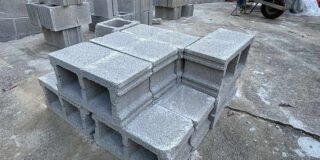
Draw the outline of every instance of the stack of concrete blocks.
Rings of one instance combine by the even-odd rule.
[[[0,1],[0,42],[5,42],[11,40],[19,39],[32,34],[41,33],[41,28],[32,24],[28,16],[26,7],[25,6],[25,0],[8,0],[4,1]],[[33,0],[29,0],[27,1],[31,1]]]
[[[139,22],[135,21],[131,21],[120,18],[115,18],[110,20],[101,22],[96,25],[95,33],[95,37],[101,37],[108,34],[115,32],[118,32],[134,26],[139,24]]]
[[[152,24],[153,14],[154,9],[153,8],[153,0],[118,0],[119,9],[119,13],[118,17],[123,19],[139,21],[140,23],[145,24],[151,25]]]
[[[156,18],[160,18],[168,20],[174,20],[178,19],[182,17],[189,17],[193,16],[193,12],[194,8],[193,4],[188,4],[188,1],[186,0],[154,0],[155,10],[155,16]]]
[[[213,119],[218,119],[223,110],[223,109],[236,93],[236,82],[244,68],[251,44],[254,36],[223,29],[218,29],[218,30],[201,39],[192,45],[188,46],[185,50],[185,66],[182,81],[183,83],[215,97],[216,98],[215,107],[209,118],[214,122],[210,125],[215,125],[216,121]]]
[[[40,3],[27,3],[26,5],[30,19],[34,25],[41,26],[45,38],[48,43],[59,48],[63,48],[79,43],[83,41],[83,34],[80,26],[91,23],[90,11],[90,7],[88,3],[81,0],[40,0]]]
[[[89,30],[91,31],[95,31],[96,24],[101,22],[109,20],[117,16],[118,14],[118,0],[93,0],[93,14],[91,15],[92,19],[92,23],[89,24]]]
[[[93,138],[95,142],[118,158],[126,160],[132,160],[136,159],[143,160],[185,160],[190,158],[192,152],[196,150],[207,133],[211,124],[210,115],[217,105],[217,101],[222,95],[204,91],[196,85],[209,79],[207,90],[211,90],[210,85],[219,76],[212,72],[216,63],[209,60],[222,58],[227,59],[226,67],[221,70],[228,70],[229,58],[238,57],[236,67],[241,73],[246,57],[244,53],[236,49],[235,45],[243,47],[251,41],[243,40],[247,35],[225,30],[216,31],[226,34],[217,45],[219,49],[209,46],[208,38],[215,37],[214,33],[202,39],[189,35],[178,33],[141,24],[127,29],[123,31],[117,32],[66,48],[48,55],[55,72],[39,78],[40,83],[44,90],[48,106],[52,110],[83,134]],[[235,35],[240,44],[230,44],[229,38],[233,39]],[[199,45],[204,45],[203,51],[195,53]],[[220,52],[220,54],[206,54],[207,48],[214,52]],[[228,53],[230,45],[233,52],[232,56]],[[192,82],[186,84],[185,78]],[[187,77],[194,77],[194,81]],[[201,58],[206,56],[207,61]],[[219,37],[220,33],[215,35]]]

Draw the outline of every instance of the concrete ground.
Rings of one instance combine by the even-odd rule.
[[[249,55],[247,66],[238,82],[238,91],[236,96],[222,114],[216,127],[209,132],[199,148],[199,152],[203,160],[242,159],[320,159],[320,42],[320,18],[314,17],[297,17],[285,15],[275,20],[266,20],[259,12],[239,17],[229,16],[234,6],[233,3],[196,4],[194,17],[185,18],[175,21],[165,21],[160,27],[199,36],[203,36],[221,27],[228,29],[254,34],[256,37]],[[21,39],[0,44],[0,100],[0,159],[5,160],[53,159],[110,160],[116,159],[94,143],[78,135],[62,120],[46,108],[42,91],[37,81],[37,77],[52,71],[47,54],[57,49],[46,44],[42,35],[38,34]],[[92,32],[85,31],[87,39],[92,38]]]

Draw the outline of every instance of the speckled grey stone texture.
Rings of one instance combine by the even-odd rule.
[[[139,144],[143,146],[157,155],[159,159],[174,159],[177,152],[182,148],[184,143],[188,141],[193,131],[193,125],[191,120],[187,118],[178,115],[172,112],[165,108],[158,105],[153,105],[148,109],[144,111],[140,114],[127,126],[127,131],[130,137]]]
[[[90,8],[89,3],[85,2],[81,5],[72,5],[67,7],[57,6],[48,6],[43,4],[35,6],[37,7],[39,19],[42,26],[53,31],[59,31],[80,26],[83,25],[88,24],[92,22],[91,19]]]
[[[115,32],[117,32],[136,25],[140,23],[136,21],[131,21],[119,18],[113,18],[113,19],[106,21],[101,22],[96,25],[95,34],[96,37],[101,37],[108,34]]]
[[[90,97],[99,101],[98,107],[108,107],[108,113],[122,121],[123,120],[132,114],[138,109],[151,101],[152,96],[149,87],[150,82],[149,78],[151,75],[151,63],[142,60],[125,54],[115,51],[106,56],[91,64],[84,67],[82,72],[82,76],[89,81],[84,83],[84,88],[87,92],[87,98],[89,93],[95,95]],[[95,89],[91,91],[90,88],[93,84],[97,84],[103,91],[101,92]]]
[[[215,31],[206,36],[200,40],[186,48],[185,51],[186,54],[191,54],[198,57],[222,63],[225,63],[229,61],[247,47],[253,40],[253,36],[251,35],[223,29],[219,29]]]
[[[178,85],[169,91],[161,98],[157,104],[171,111],[184,117],[186,117],[192,120],[194,124],[194,127],[197,128],[206,120],[211,110],[213,109],[215,101],[215,98],[204,93],[198,91],[187,86],[182,85]]]

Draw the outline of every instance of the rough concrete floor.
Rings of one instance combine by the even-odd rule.
[[[238,93],[221,117],[215,129],[210,131],[201,145],[199,151],[204,160],[239,159],[320,159],[320,46],[320,18],[314,17],[295,17],[286,15],[276,20],[268,20],[263,18],[259,12],[240,17],[229,17],[234,5],[228,2],[196,5],[194,17],[181,19],[177,21],[165,21],[160,27],[199,36],[203,36],[221,27],[249,33],[256,35],[248,61],[247,67],[238,83]],[[46,45],[43,36],[40,34],[22,39],[0,44],[0,100],[0,159],[4,160],[21,159],[27,160],[36,159],[68,159],[97,160],[101,159],[114,160],[113,156],[96,145],[79,136],[64,122],[46,108],[42,91],[36,78],[52,70],[46,55],[57,49]],[[92,33],[86,32],[87,39],[92,38]]]

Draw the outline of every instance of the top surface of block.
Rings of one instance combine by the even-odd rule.
[[[147,144],[160,151],[169,151],[178,146],[185,140],[186,136],[190,134],[193,130],[193,125],[191,120],[187,118],[178,115],[172,112],[165,108],[158,105],[153,105],[152,107],[146,110],[139,114],[137,118],[130,123],[127,128],[128,133]]]
[[[170,45],[162,43],[160,43],[140,38],[132,34],[120,32],[116,32],[111,34],[91,40],[91,41],[100,45],[108,47],[115,50],[120,51],[127,54],[132,56],[137,57],[150,62],[154,65],[156,65],[164,61],[164,60],[174,56],[177,55],[178,50],[174,47]],[[123,42],[129,42],[124,44]]]
[[[113,50],[88,42],[84,42],[57,51],[50,54],[49,53],[49,57],[50,61],[56,61],[61,62],[64,64],[70,65],[77,68],[81,69],[81,68],[107,56],[112,52],[114,52]]]
[[[186,53],[201,57],[215,61],[224,63],[224,62],[228,61],[234,57],[239,51],[244,49],[248,44],[252,42],[253,38],[253,36],[251,35],[223,29],[218,29],[218,30],[212,33],[211,33],[198,41],[187,47],[185,50]]]
[[[100,22],[96,25],[103,27],[116,28],[120,30],[123,29],[128,28],[132,26],[134,26],[140,23],[136,21],[131,21],[120,18],[113,18],[113,19],[101,22]]]
[[[113,87],[120,88],[129,83],[135,79],[140,77],[150,72],[151,74],[151,63],[134,57],[129,55],[124,54],[117,51],[112,51],[111,53],[95,62],[88,65],[83,68],[83,72],[84,76],[88,76],[92,79],[98,82],[105,83],[109,83],[103,85],[112,85]]]
[[[180,85],[177,87],[173,88],[157,102],[157,104],[168,109],[169,110],[181,115],[181,116],[189,118],[196,123],[199,123],[202,119],[207,118],[208,113],[212,110],[214,106],[215,98],[204,93],[203,93],[191,88],[184,85]]]
[[[46,84],[47,86],[56,91],[58,90],[57,87],[57,81],[56,76],[54,72],[51,72],[45,75],[40,77],[39,78],[40,83]]]
[[[199,40],[199,37],[193,36],[186,34],[163,29],[161,28],[141,24],[124,30],[123,32],[131,33],[143,38],[170,44],[171,45],[173,45],[179,48],[179,49],[183,49],[189,45]]]

